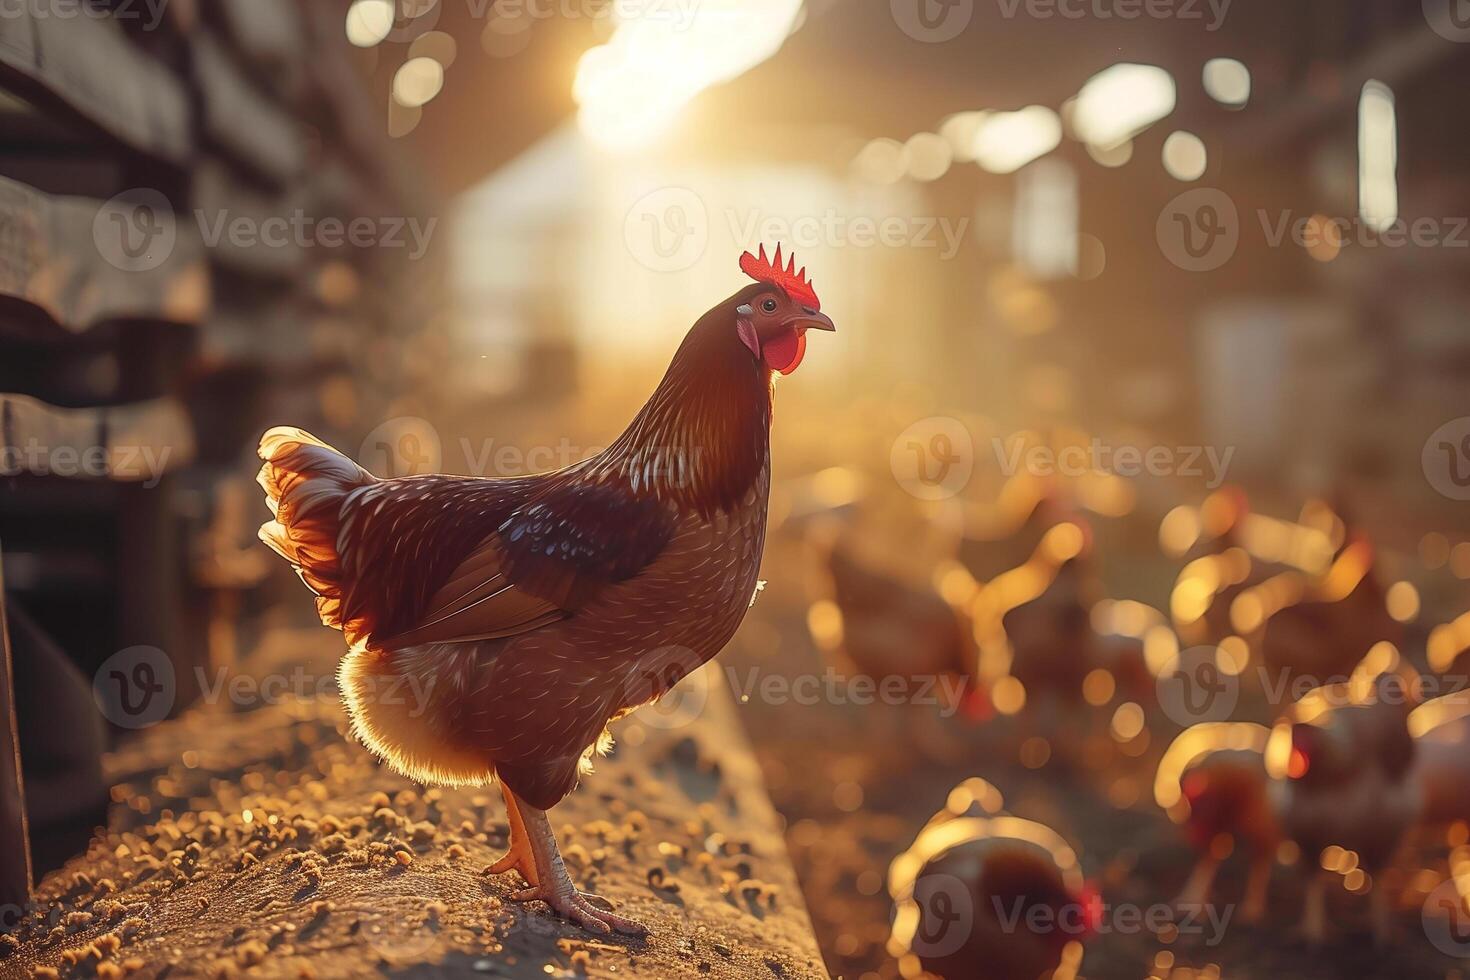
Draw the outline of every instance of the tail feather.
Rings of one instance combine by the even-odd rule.
[[[341,554],[342,508],[350,493],[376,482],[377,478],[334,449],[302,429],[281,426],[267,431],[260,442],[259,453],[264,462],[258,477],[275,518],[261,526],[260,539],[289,562],[314,595],[322,623],[343,631],[349,644],[356,644],[365,634],[365,623],[357,619],[345,621],[342,613],[344,582]]]

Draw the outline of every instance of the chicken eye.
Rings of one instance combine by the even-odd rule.
[[[760,306],[765,313],[771,314],[777,311],[777,302],[772,298],[767,297]]]

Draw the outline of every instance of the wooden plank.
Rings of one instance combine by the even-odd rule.
[[[102,202],[83,198],[51,197],[16,181],[0,178],[0,293],[37,306],[68,331],[81,332],[107,319],[130,318],[196,324],[203,318],[210,301],[209,276],[195,222],[174,219],[165,198],[155,193]]]
[[[13,673],[5,604],[3,564],[0,564],[0,841],[6,842],[0,849],[0,906],[26,907],[29,901],[32,881],[19,741],[12,684]]]
[[[164,398],[118,406],[66,409],[48,405],[32,397],[0,393],[0,477],[24,474],[83,479],[106,479],[118,482],[154,485],[168,472],[187,465],[196,455],[194,431],[186,408],[174,399]]]
[[[233,63],[218,40],[202,29],[192,37],[194,64],[203,112],[202,127],[212,143],[255,173],[281,186],[289,184],[303,172],[306,166],[306,150],[302,129],[295,120],[258,91]]]
[[[140,152],[185,167],[193,152],[191,117],[184,84],[174,73],[135,47],[114,18],[35,16],[27,4],[14,4],[0,20],[0,85],[39,105],[65,107],[114,138]]]
[[[0,60],[12,60],[18,64],[35,65],[35,40],[31,23],[24,11],[13,11],[10,16],[0,17]]]
[[[293,83],[281,77],[281,72],[296,78],[300,74],[306,57],[301,17],[290,0],[222,0],[216,7],[223,20],[226,32],[235,49],[257,66],[276,73],[272,80],[278,83],[285,82],[288,91]]]

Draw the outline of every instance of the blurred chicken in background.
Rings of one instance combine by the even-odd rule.
[[[1403,630],[1388,612],[1385,589],[1374,570],[1374,546],[1360,535],[1338,555],[1324,574],[1315,577],[1292,571],[1284,572],[1244,593],[1235,600],[1230,616],[1240,635],[1253,637],[1263,666],[1274,682],[1309,678],[1319,686],[1346,677],[1375,644],[1385,641],[1399,645]]]
[[[808,537],[822,567],[823,595],[809,610],[808,623],[816,644],[832,655],[843,670],[879,681],[889,677],[943,679],[950,682],[934,686],[937,693],[961,691],[959,707],[970,719],[984,718],[989,708],[983,694],[974,685],[976,654],[968,617],[928,584],[910,584],[860,558],[851,527],[827,521],[814,527]]]
[[[1049,528],[1026,563],[996,577],[981,589],[972,606],[976,637],[980,650],[980,677],[1001,712],[1013,715],[1029,702],[1045,721],[1053,721],[1061,707],[1081,701],[1083,683],[1093,664],[1090,613],[1101,591],[1088,561],[1091,550],[1091,528],[1077,517]]]
[[[1115,700],[1146,705],[1157,697],[1158,676],[1178,654],[1179,646],[1177,638],[1163,613],[1143,603],[1132,600],[1103,599],[1092,606],[1089,618],[1094,637],[1089,647],[1095,666],[1084,683],[1084,695],[1090,704],[1103,706]]]
[[[1295,703],[1273,733],[1266,755],[1275,804],[1285,834],[1300,847],[1302,872],[1308,876],[1303,931],[1310,941],[1323,942],[1327,932],[1326,889],[1330,872],[1340,874],[1349,891],[1369,891],[1373,936],[1381,945],[1391,938],[1391,905],[1379,876],[1389,867],[1421,808],[1414,776],[1415,745],[1407,723],[1419,691],[1419,677],[1390,644],[1381,642],[1363,659],[1347,682],[1315,689]]]
[[[966,503],[963,508],[960,527],[954,546],[956,560],[967,569],[976,582],[985,583],[1006,571],[1021,565],[1033,554],[1048,530],[1067,519],[1071,513],[1054,481],[1022,473],[1007,480],[993,504]]]
[[[1234,634],[1254,632],[1270,611],[1297,597],[1292,585],[1304,577],[1315,580],[1323,576],[1345,541],[1346,525],[1334,509],[1322,501],[1307,501],[1295,523],[1252,512],[1244,490],[1228,485],[1212,493],[1198,508],[1182,505],[1169,512],[1160,525],[1160,545],[1168,556],[1185,559],[1171,595],[1170,611],[1182,641],[1187,645],[1216,644]]]
[[[1099,928],[1102,900],[1083,878],[1075,851],[1056,833],[1042,824],[1004,814],[1001,793],[982,779],[969,779],[951,791],[945,808],[929,820],[911,847],[890,866],[888,884],[896,908],[889,947],[904,977],[917,977],[921,971],[944,980],[1036,980],[1043,975],[1063,980],[1077,976],[1082,957],[1082,943]]]
[[[1271,731],[1258,724],[1222,722],[1196,725],[1181,733],[1161,759],[1155,786],[1156,800],[1172,819],[1182,824],[1198,860],[1175,904],[1183,908],[1210,905],[1219,868],[1237,850],[1245,851],[1249,871],[1241,914],[1243,922],[1259,922],[1264,917],[1271,871],[1281,840],[1279,822],[1273,807],[1264,755]]]
[[[1419,822],[1422,827],[1437,829],[1462,821],[1470,822],[1470,691],[1463,690],[1427,702],[1411,711],[1407,726],[1415,741],[1412,779],[1419,796]]]

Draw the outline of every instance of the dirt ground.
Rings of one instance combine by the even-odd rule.
[[[620,747],[553,815],[568,864],[578,882],[652,928],[648,939],[598,938],[506,897],[520,881],[483,872],[504,851],[507,829],[498,790],[426,790],[390,773],[346,737],[343,713],[333,699],[293,699],[247,711],[203,707],[146,732],[107,761],[114,799],[110,830],[90,850],[42,882],[36,909],[0,947],[0,977],[49,976],[230,977],[480,976],[493,977],[710,977],[815,980],[826,977],[772,811],[723,692],[714,688],[689,718],[619,725]],[[318,628],[316,646],[325,650],[337,637]]]

